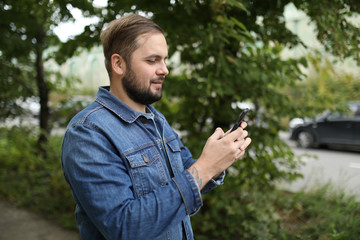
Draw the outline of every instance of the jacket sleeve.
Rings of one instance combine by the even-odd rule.
[[[149,193],[138,198],[134,196],[133,188],[130,174],[127,169],[126,163],[105,134],[90,124],[75,124],[68,129],[64,137],[61,153],[62,166],[65,177],[70,187],[76,202],[106,239],[154,239],[170,227],[180,223],[186,216],[194,214],[202,205],[201,195],[190,174],[187,170],[175,177],[165,185],[155,189]]]

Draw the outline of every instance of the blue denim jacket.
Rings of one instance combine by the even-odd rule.
[[[133,110],[119,100],[108,91],[108,87],[101,87],[94,102],[74,117],[69,124],[64,137],[61,153],[62,164],[64,175],[70,187],[76,203],[76,217],[81,235],[84,240],[101,239],[125,239],[130,240],[153,239],[194,239],[189,216],[195,214],[203,204],[199,188],[191,173],[187,170],[195,161],[187,148],[183,145],[178,136],[172,129],[162,114],[151,106],[147,106],[152,113],[141,113]],[[204,193],[223,183],[223,175],[218,181],[212,180],[203,188]]]

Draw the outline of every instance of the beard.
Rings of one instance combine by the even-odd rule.
[[[136,78],[136,76],[134,72],[131,68],[129,68],[122,80],[122,83],[124,88],[130,99],[131,99],[136,102],[144,105],[148,105],[153,103],[161,99],[162,97],[162,88],[157,90],[155,93],[151,91],[151,83],[154,81],[163,80],[166,78],[162,77],[158,77],[160,78],[150,80],[150,83],[148,87],[144,86],[142,86],[140,81]]]

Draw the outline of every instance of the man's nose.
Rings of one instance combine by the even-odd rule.
[[[161,75],[165,76],[169,74],[169,71],[167,67],[165,62],[161,64],[157,70],[157,74],[160,75]]]

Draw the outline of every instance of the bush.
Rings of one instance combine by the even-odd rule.
[[[204,196],[204,206],[197,215],[192,218],[192,223],[196,238],[202,240],[212,239],[214,240],[252,239],[281,239],[281,217],[277,212],[273,204],[278,196],[274,191],[262,191],[259,189],[249,187],[246,191],[237,189],[230,189],[224,186],[219,188],[208,195]]]
[[[277,207],[281,213],[283,220],[282,226],[283,232],[287,234],[289,239],[335,239],[352,240],[359,239],[360,233],[360,203],[356,200],[354,196],[348,196],[341,190],[336,191],[331,184],[327,184],[317,189],[313,190],[307,193],[301,192],[289,195],[284,195],[281,201],[277,203]]]
[[[42,158],[38,153],[37,144],[37,135],[32,128],[14,127],[10,129],[0,129],[0,196],[19,206],[25,207],[42,214],[52,220],[57,221],[60,225],[71,228],[76,228],[74,216],[74,202],[72,198],[71,193],[63,176],[60,161],[60,155],[61,137],[51,137],[49,145],[48,154],[46,159]]]
[[[219,239],[224,240],[229,239],[262,239],[269,240],[273,239],[296,240],[310,240],[315,239],[328,240],[332,239],[353,240],[359,239],[360,233],[360,203],[356,200],[354,196],[348,196],[342,191],[335,191],[331,185],[326,185],[308,192],[293,193],[275,190],[271,191],[263,191],[254,187],[242,192],[234,190],[230,191],[224,188],[220,188],[208,195],[204,196],[204,205],[201,211],[191,219],[195,235],[200,240],[210,239],[215,240]]]

